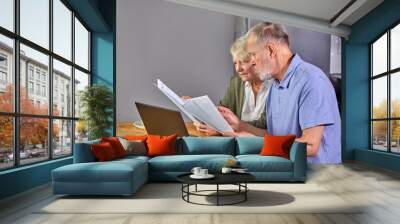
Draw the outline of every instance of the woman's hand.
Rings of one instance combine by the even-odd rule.
[[[195,122],[193,123],[197,130],[206,134],[206,135],[215,136],[220,135],[220,133],[219,133],[207,125],[203,123]]]
[[[186,100],[191,99],[194,97],[188,96],[182,96],[180,97],[182,100]]]
[[[231,110],[227,108],[222,106],[217,106],[218,110],[224,118],[232,128],[235,132],[240,131],[241,121]]]

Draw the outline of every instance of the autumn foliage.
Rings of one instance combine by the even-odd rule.
[[[373,125],[373,130],[374,138],[385,139],[386,139],[387,133],[387,121],[376,121]],[[377,106],[373,108],[373,118],[387,118],[388,116],[387,105],[387,101],[385,100],[386,101],[381,101],[381,103]],[[391,127],[392,129],[392,141],[397,141],[400,137],[400,122],[398,121],[392,121]],[[400,100],[396,99],[394,99],[393,101],[392,99],[391,110],[391,117],[399,118],[400,116]]]
[[[47,118],[20,117],[20,148],[24,149],[26,145],[46,144],[48,139],[48,133],[49,127]],[[47,104],[36,105],[30,100],[25,88],[21,87],[20,90],[20,110],[22,114],[47,115],[48,113],[48,108]],[[13,116],[0,116],[0,148],[13,148]],[[5,112],[13,112],[14,103],[13,86],[9,85],[7,88],[5,93],[0,93],[0,111]],[[59,128],[55,124],[53,127],[53,138],[57,138],[59,134]],[[59,114],[56,109],[56,114]]]

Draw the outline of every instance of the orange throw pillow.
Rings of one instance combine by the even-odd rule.
[[[175,135],[166,136],[150,135],[149,134],[147,138],[148,156],[152,157],[164,155],[175,155],[176,153],[176,147],[177,134],[173,134]]]
[[[289,159],[290,151],[290,149],[296,137],[295,135],[279,136],[274,136],[266,134],[264,137],[264,144],[262,149],[260,153],[260,155],[265,156],[278,156],[283,157]]]
[[[116,137],[103,137],[101,140],[101,142],[106,142],[110,143],[110,144],[114,150],[115,154],[117,157],[118,158],[125,157],[126,155],[126,151],[123,146],[120,142],[118,138]]]
[[[146,135],[141,135],[137,136],[133,135],[127,135],[123,137],[127,140],[134,141],[140,140],[141,141],[146,141],[146,140],[148,136]]]
[[[102,142],[104,143],[94,144],[91,145],[91,149],[97,161],[103,162],[104,161],[109,161],[117,158],[117,155],[116,157],[115,152],[111,144],[107,142]]]

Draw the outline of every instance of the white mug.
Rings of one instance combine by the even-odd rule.
[[[233,170],[231,168],[227,167],[222,167],[222,168],[221,172],[224,173],[229,173]]]
[[[201,176],[200,172],[202,169],[202,167],[196,167],[192,168],[191,172],[195,175],[199,176],[200,174]]]
[[[208,169],[201,169],[200,172],[200,176],[207,176],[208,174]]]

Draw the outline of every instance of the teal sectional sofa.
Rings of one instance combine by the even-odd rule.
[[[142,156],[128,156],[121,159],[105,162],[96,162],[89,145],[99,142],[95,141],[75,144],[74,155],[74,163],[52,170],[52,185],[54,194],[81,195],[132,195],[142,186],[148,182],[176,181],[178,175],[189,172],[194,167],[199,166],[208,169],[212,172],[219,172],[228,160],[236,160],[242,168],[247,168],[249,172],[255,176],[257,182],[305,182],[307,165],[305,144],[296,142],[291,146],[290,159],[272,156],[262,156],[258,155],[263,145],[264,138],[260,137],[240,137],[236,138],[224,137],[184,137],[178,139],[176,145],[177,155],[152,157]]]

